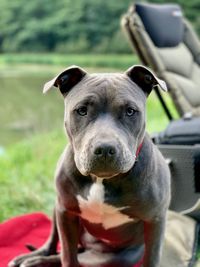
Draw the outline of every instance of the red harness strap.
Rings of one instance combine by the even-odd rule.
[[[138,147],[136,153],[136,158],[137,158],[141,150],[143,145],[143,140]]]

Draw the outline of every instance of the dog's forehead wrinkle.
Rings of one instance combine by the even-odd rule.
[[[70,91],[65,100],[66,106],[71,102],[73,104],[76,102],[82,101],[86,98],[92,95],[96,98],[97,102],[100,98],[102,103],[104,97],[108,103],[121,101],[122,104],[128,100],[136,101],[136,99],[139,106],[141,101],[143,104],[146,100],[146,97],[141,89],[127,77],[127,75],[116,73],[99,73],[97,74],[89,74],[78,84]]]
[[[98,90],[103,88],[107,89],[108,97],[109,95],[109,91],[113,97],[113,91],[115,91],[115,96],[118,96],[123,99],[131,98],[132,97],[137,99],[137,101],[141,100],[142,101],[146,101],[146,97],[143,91],[138,85],[130,80],[126,75],[117,73],[100,73],[102,74],[97,74],[91,75],[93,81],[97,82]],[[129,97],[126,96],[128,95]]]
[[[91,74],[87,76],[87,79],[85,79],[85,84],[87,84],[89,86],[98,86],[99,89],[104,86],[107,87],[120,87],[127,83],[129,79],[124,75],[119,73],[98,73],[96,74]]]

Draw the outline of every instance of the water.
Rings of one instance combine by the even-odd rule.
[[[42,73],[44,74],[39,73],[15,75],[11,76],[7,75],[1,75],[0,78],[1,82],[0,91],[0,154],[3,154],[6,146],[38,133],[50,131],[58,127],[62,128],[63,122],[63,99],[58,89],[52,89],[49,93],[44,95],[42,92],[42,88],[44,83],[52,78],[52,74]]]

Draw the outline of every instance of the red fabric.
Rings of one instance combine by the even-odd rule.
[[[25,245],[26,244],[31,244],[36,247],[40,247],[46,240],[50,232],[51,222],[49,218],[45,215],[41,213],[32,213],[34,214],[29,214],[13,218],[1,224],[0,225],[0,267],[7,267],[8,262],[14,257],[20,254],[29,252]],[[140,267],[141,263],[132,266],[135,267]]]
[[[7,263],[14,257],[20,254],[29,252],[25,245],[26,244],[31,244],[37,247],[41,246],[45,241],[49,235],[51,222],[44,214],[38,213],[34,213],[13,218],[5,222],[0,225],[0,267],[7,267]]]

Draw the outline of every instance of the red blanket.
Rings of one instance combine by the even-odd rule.
[[[25,244],[31,244],[36,247],[40,247],[46,240],[49,234],[50,230],[51,222],[47,216],[41,213],[35,213],[26,215],[16,217],[5,222],[0,225],[0,267],[7,267],[7,263],[14,257],[20,254],[24,253],[28,253],[28,249],[25,246]],[[132,267],[140,267],[141,264],[138,264]]]

